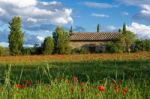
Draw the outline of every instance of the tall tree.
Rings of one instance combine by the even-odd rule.
[[[121,41],[123,48],[125,52],[130,52],[130,48],[131,46],[134,42],[136,38],[134,33],[130,31],[129,32],[126,28],[126,24],[123,24],[122,34],[121,37]]]
[[[73,33],[73,26],[71,26],[69,32],[69,33]]]
[[[100,26],[101,25],[97,24],[97,32],[100,32]]]
[[[123,31],[119,28],[118,32],[121,33]]]
[[[126,23],[124,23],[123,26],[122,32],[125,33],[126,33],[127,29],[126,28]]]
[[[14,16],[9,24],[10,26],[9,25],[10,31],[10,33],[8,37],[9,41],[9,47],[11,56],[12,55],[20,55],[22,52],[23,46],[23,42],[24,40],[23,39],[24,35],[21,29],[22,25],[21,27],[22,21],[21,23],[21,18],[17,16],[15,16],[15,18]]]
[[[53,32],[54,46],[54,53],[61,54],[65,54],[69,53],[69,48],[70,50],[69,43],[69,33],[64,30],[65,29],[61,27],[57,27],[54,33]]]
[[[49,37],[45,38],[45,39],[42,45],[42,50],[43,54],[48,55],[48,54],[52,54],[54,48],[54,44],[53,39],[52,37]]]

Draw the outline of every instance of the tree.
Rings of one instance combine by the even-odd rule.
[[[47,37],[46,39],[45,37],[44,43],[42,45],[42,50],[43,54],[48,55],[48,54],[52,54],[54,48],[54,44],[53,39],[52,37]]]
[[[66,54],[70,53],[69,38],[69,33],[64,30],[65,29],[61,27],[57,27],[55,31],[56,32],[53,32],[54,46],[54,53],[61,54]]]
[[[118,31],[120,34],[122,32],[120,28]]]
[[[73,26],[71,26],[69,32],[69,33],[73,33]]]
[[[123,48],[125,52],[130,52],[131,49],[130,48],[133,43],[134,43],[135,39],[135,34],[133,32],[129,31],[127,31],[126,26],[126,24],[123,25],[122,34],[120,40],[122,44]]]
[[[10,54],[13,55],[19,55],[23,52],[21,52],[23,48],[23,42],[24,40],[23,39],[24,35],[21,29],[21,23],[22,25],[21,20],[21,18],[16,16],[15,17],[14,16],[9,24],[10,26],[9,25],[10,31],[10,33],[8,37],[9,41],[9,46]]]
[[[126,28],[126,24],[124,22],[122,32],[123,34],[126,33],[127,29]]]
[[[100,26],[101,25],[97,24],[97,32],[100,32]]]

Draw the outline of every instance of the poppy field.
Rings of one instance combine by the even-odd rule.
[[[150,53],[135,53],[133,54],[102,54],[68,55],[41,56],[10,56],[0,57],[0,99],[150,99]]]

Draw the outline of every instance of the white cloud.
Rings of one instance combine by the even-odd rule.
[[[137,34],[139,38],[150,38],[150,26],[142,24],[137,23],[135,22],[131,22],[133,23],[129,26],[127,28],[131,31]]]
[[[25,1],[21,0],[0,0],[0,4],[8,5],[20,8],[24,8],[34,6],[37,4],[37,0],[23,0]]]
[[[96,13],[92,13],[91,16],[99,17],[104,18],[109,18],[109,15]]]
[[[134,14],[134,18],[138,19],[147,20],[145,21],[150,21],[150,0],[117,0],[124,4],[129,5],[136,6],[140,8],[140,10],[135,16]]]
[[[9,32],[8,27],[8,23],[14,15],[15,16],[20,16],[22,17],[23,27],[23,32],[25,32],[25,45],[34,45],[34,44],[43,42],[45,36],[48,36],[48,34],[50,35],[51,33],[45,31],[53,31],[53,30],[56,25],[60,25],[71,24],[73,23],[72,13],[72,9],[71,8],[67,8],[60,2],[56,1],[52,1],[44,2],[41,0],[0,0],[0,22],[2,33],[0,33],[0,44],[4,46],[8,46],[8,42],[7,44],[8,38],[8,34]],[[6,32],[2,30],[6,29]]]
[[[62,25],[70,23],[74,22],[73,21],[71,14],[72,16],[72,9],[68,8],[66,8],[63,6],[62,6],[61,2],[54,1],[50,2],[42,2],[38,0],[24,0],[26,1],[20,0],[0,0],[0,21],[5,21],[3,22],[8,23],[8,21],[10,21],[13,16],[21,16],[23,20],[24,26],[26,25],[31,26],[31,22],[32,23],[32,27],[37,24],[41,24],[42,27],[42,24],[57,25]]]
[[[84,2],[84,6],[85,5],[92,8],[101,8],[99,9],[104,8],[109,8],[118,7],[116,5],[112,5],[107,3],[103,3],[91,2]]]
[[[145,5],[140,5],[141,9],[141,10],[137,15],[138,18],[142,18],[150,20],[150,5],[144,4]]]
[[[9,46],[9,43],[7,42],[0,42],[0,46],[7,47]]]
[[[40,36],[36,36],[38,37],[36,38],[42,42],[44,41],[44,37]]]

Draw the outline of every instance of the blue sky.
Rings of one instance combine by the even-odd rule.
[[[14,16],[20,16],[22,17],[23,25],[23,30],[25,33],[25,45],[28,46],[34,45],[36,43],[40,43],[43,41],[44,37],[51,35],[51,34],[58,25],[65,26],[66,30],[70,28],[71,25],[73,25],[75,31],[78,32],[95,32],[96,30],[96,25],[100,23],[101,31],[107,31],[111,32],[116,31],[121,27],[122,27],[123,22],[127,24],[129,30],[135,32],[138,36],[140,38],[150,38],[150,0],[54,0],[0,0],[0,45],[8,46],[7,39],[7,37],[9,33],[8,22],[10,22],[11,18]]]

